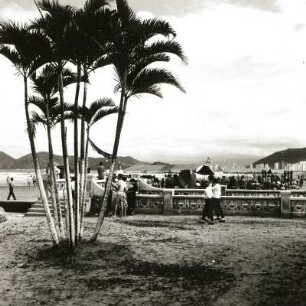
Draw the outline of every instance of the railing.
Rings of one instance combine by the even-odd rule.
[[[227,196],[250,196],[255,197],[253,196],[260,197],[266,197],[271,196],[275,197],[280,196],[281,190],[253,190],[235,189],[226,189],[225,194]]]
[[[222,197],[221,202],[225,214],[233,214],[256,215],[260,215],[281,216],[281,196],[262,196],[262,195],[258,197],[250,196],[226,196]]]
[[[302,216],[300,217],[306,216],[306,197],[292,197],[290,198],[290,202],[291,212],[292,216],[297,216],[295,217]]]
[[[277,217],[281,216],[294,217],[306,217],[306,190],[286,190],[282,191],[278,190],[224,190],[221,199],[221,205],[226,215],[251,215],[272,216]],[[204,189],[171,189],[151,188],[141,185],[146,187],[146,191],[140,190],[136,197],[136,213],[169,214],[201,214],[205,202],[204,193]],[[104,191],[103,181],[95,181],[89,177],[88,184],[88,188],[90,197],[97,196],[102,196]]]
[[[306,196],[292,197],[291,191],[281,191],[275,196],[273,192],[268,195],[259,193],[259,196],[221,196],[221,205],[225,214],[228,215],[247,215],[270,216],[278,217],[282,216],[289,217],[306,217]],[[205,199],[203,195],[178,195],[172,190],[160,195],[155,195],[137,194],[136,207],[138,208],[138,212],[142,212],[145,207],[147,213],[148,208],[159,209],[160,213],[169,214],[199,214],[201,213],[205,203]],[[165,198],[167,195],[167,207],[165,207]]]

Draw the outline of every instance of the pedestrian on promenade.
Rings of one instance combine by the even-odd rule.
[[[7,199],[8,200],[10,200],[11,195],[15,201],[16,199],[14,192],[14,181],[13,183],[14,179],[12,177],[9,182],[9,193]]]
[[[128,206],[127,215],[134,215],[134,211],[136,204],[136,193],[138,190],[137,183],[135,179],[133,178],[130,179],[130,184],[126,192]]]
[[[218,178],[213,178],[212,192],[213,194],[212,200],[213,202],[213,209],[215,210],[217,218],[219,222],[225,222],[224,215],[222,210],[220,201],[221,197],[221,186],[219,183],[219,182]]]
[[[33,175],[28,175],[27,179],[27,183],[30,190],[33,181],[32,176]]]
[[[102,162],[99,162],[99,164],[97,168],[98,175],[98,179],[101,180],[103,180],[105,176],[105,169]]]
[[[118,178],[116,194],[116,199],[114,211],[114,217],[115,215],[116,217],[118,205],[120,209],[120,216],[125,216],[126,214],[127,201],[126,200],[126,194],[127,186],[125,180],[123,180],[123,177],[120,173],[118,177]]]
[[[210,180],[209,183],[205,190],[205,203],[203,209],[202,216],[201,220],[208,222],[210,224],[214,224],[213,221],[213,215],[212,210],[213,206],[212,199],[213,194],[212,189],[212,183]]]

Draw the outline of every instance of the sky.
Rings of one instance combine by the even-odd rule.
[[[186,90],[186,94],[168,86],[163,86],[164,99],[153,97],[147,95],[129,102],[118,155],[125,156],[129,155],[142,160],[151,161],[161,160],[166,161],[183,160],[228,154],[242,154],[264,156],[283,149],[306,147],[306,40],[306,1],[298,0],[150,0],[130,0],[129,3],[140,17],[156,17],[168,20],[177,32],[177,40],[182,46],[188,59],[188,66],[174,58],[164,66],[174,73]],[[25,131],[25,118],[23,104],[23,82],[7,59],[0,57],[1,89],[0,136],[0,150],[14,157],[19,157],[30,152],[30,147]],[[89,102],[104,96],[113,97],[118,104],[118,95],[114,95],[115,76],[111,66],[97,71],[92,77],[89,92]],[[0,20],[13,20],[23,22],[38,16],[32,1],[0,0]],[[111,116],[93,127],[91,138],[104,150],[111,152],[114,137],[116,116]],[[40,129],[37,136],[37,151],[47,151],[45,131]],[[55,151],[60,154],[61,150],[58,130],[54,130]],[[67,101],[73,101],[74,88],[67,88],[66,93]],[[63,0],[59,3],[81,5],[83,1]],[[69,143],[71,148],[73,135],[69,130]],[[93,151],[91,156],[97,156]]]

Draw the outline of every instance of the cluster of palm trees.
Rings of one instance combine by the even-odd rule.
[[[115,8],[105,0],[87,0],[83,8],[59,5],[58,1],[40,0],[35,3],[41,17],[22,26],[13,22],[0,23],[0,53],[12,62],[24,81],[24,103],[28,135],[38,183],[53,243],[57,245],[68,243],[73,249],[83,237],[84,209],[88,144],[90,143],[102,154],[109,157],[111,161],[109,178],[113,176],[128,101],[134,97],[149,93],[162,98],[161,85],[168,84],[184,90],[173,74],[163,68],[156,68],[155,62],[168,62],[173,55],[186,62],[182,47],[175,40],[176,33],[168,22],[154,18],[148,19],[139,18],[125,0],[115,0]],[[120,98],[116,105],[110,98],[101,98],[87,106],[87,93],[91,73],[108,65],[113,66],[117,84],[114,89]],[[37,157],[35,143],[36,124],[41,123],[46,127],[48,139],[51,191],[53,215],[51,215]],[[93,124],[109,114],[117,114],[117,120],[113,151],[109,154],[98,148],[90,139],[90,130]],[[52,128],[60,123],[63,162],[65,173],[66,192],[65,199],[65,217],[63,217],[55,178],[52,138]],[[74,192],[72,193],[67,144],[67,119],[73,120],[74,140]],[[91,241],[96,240],[103,223],[107,200],[111,189],[111,178],[106,183],[104,195],[101,201],[101,209]],[[64,87],[75,85],[75,95],[74,104],[69,105],[65,102]],[[28,94],[30,83],[33,95]],[[79,93],[83,88],[82,100]]]

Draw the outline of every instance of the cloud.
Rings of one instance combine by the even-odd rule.
[[[144,160],[167,159],[178,157],[206,156],[212,152],[225,152],[255,154],[269,154],[276,150],[292,147],[304,147],[306,142],[302,132],[306,127],[304,116],[306,108],[306,88],[305,84],[306,74],[306,42],[304,38],[306,33],[304,18],[306,14],[306,4],[302,1],[233,1],[175,1],[176,5],[163,1],[134,1],[129,2],[143,17],[159,16],[170,21],[178,34],[177,38],[184,48],[189,60],[189,65],[184,65],[175,59],[164,67],[174,72],[187,90],[186,95],[168,86],[163,87],[164,99],[147,96],[130,100],[119,151],[120,155],[131,155]],[[2,57],[0,63],[1,72],[6,76],[1,95],[4,101],[10,101],[9,106],[0,114],[0,119],[4,127],[0,133],[0,146],[17,154],[28,153],[28,146],[24,131],[24,124],[22,102],[23,92],[21,79],[15,79],[14,72]],[[113,68],[109,67],[93,74],[89,91],[89,101],[108,95],[118,101],[118,96],[113,94],[114,76]],[[93,127],[92,137],[102,148],[108,151],[112,149],[116,120],[114,115]],[[37,140],[39,149],[47,150],[41,129]],[[60,152],[59,132],[55,131],[56,151]],[[73,100],[74,88],[67,89],[67,100]],[[14,9],[10,8],[4,16],[14,18]],[[14,142],[10,141],[10,135],[19,140]],[[30,13],[25,10],[24,18]]]

